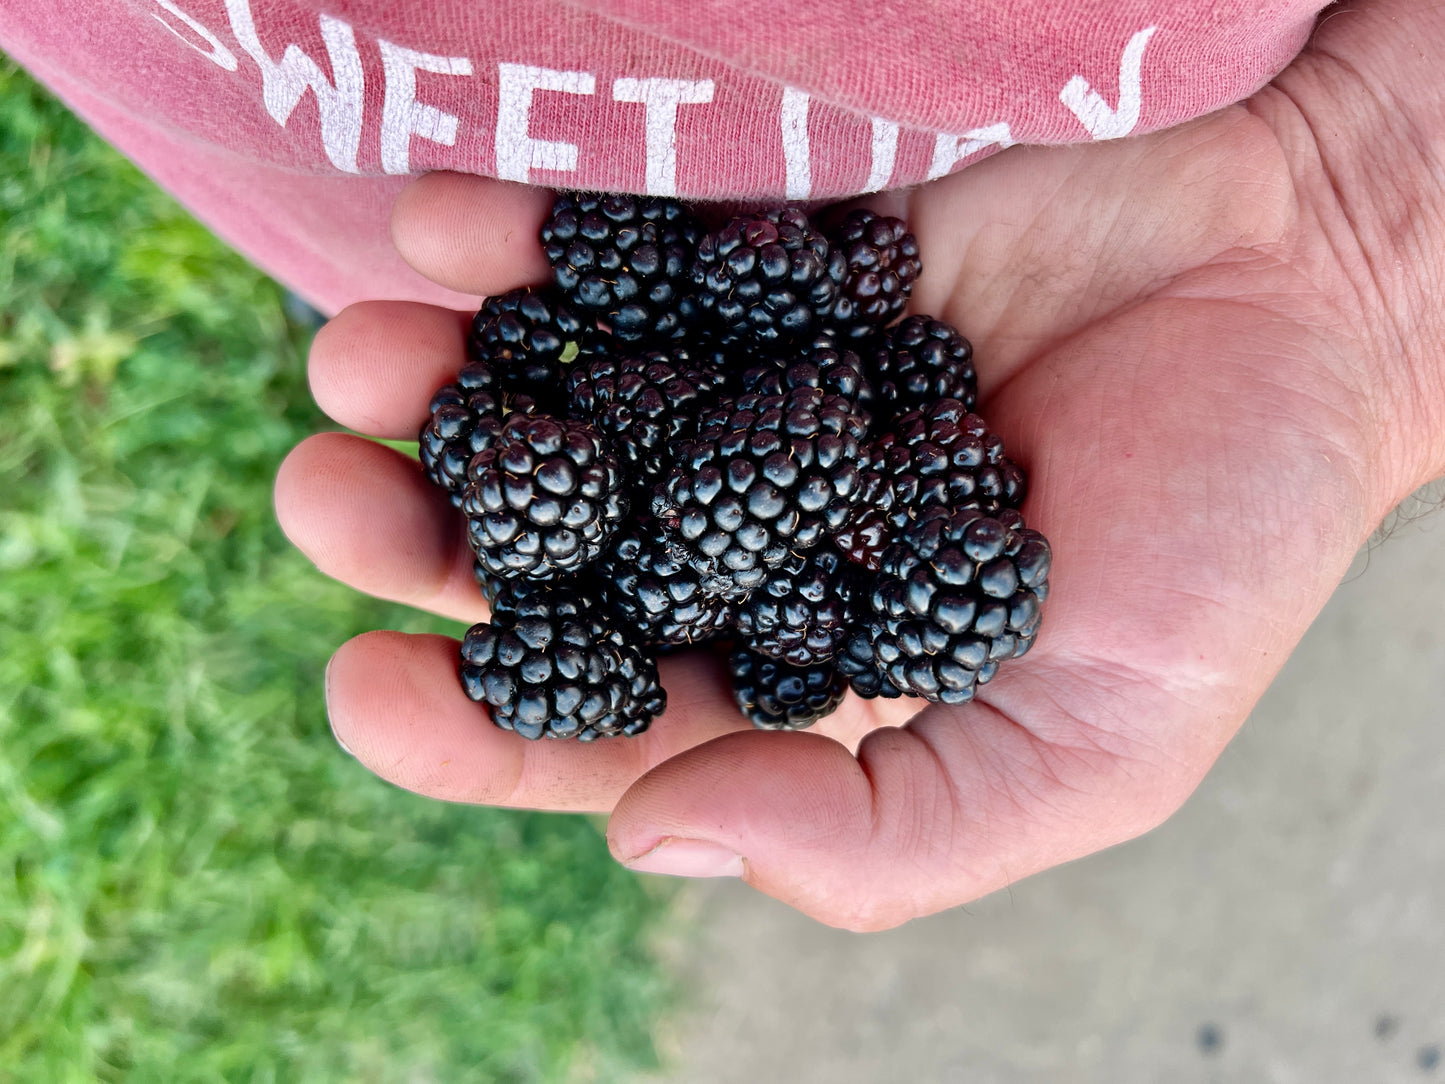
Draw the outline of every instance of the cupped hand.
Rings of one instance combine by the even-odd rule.
[[[912,308],[952,321],[974,342],[983,414],[1031,474],[1026,519],[1050,538],[1056,558],[1038,644],[962,707],[853,698],[809,733],[761,733],[745,729],[717,660],[702,650],[668,657],[661,667],[670,707],[644,736],[591,743],[529,742],[495,728],[459,688],[455,640],[377,631],[342,646],[326,675],[332,728],[366,766],[403,787],[448,800],[553,809],[611,811],[608,839],[617,858],[638,869],[696,875],[731,874],[829,924],[875,930],[970,900],[1026,875],[1138,835],[1165,819],[1192,791],[1273,678],[1385,512],[1444,468],[1441,328],[1424,287],[1445,272],[1443,173],[1430,148],[1445,132],[1426,43],[1445,44],[1445,17],[1406,2],[1377,2],[1325,20],[1306,54],[1253,100],[1167,133],[1080,148],[1014,148],[948,179],[869,202],[912,223],[925,263]],[[285,461],[276,488],[283,528],[322,570],[362,590],[471,622],[485,617],[459,518],[407,456],[357,435],[313,436]],[[352,306],[318,333],[311,360],[313,392],[334,420],[369,437],[414,439],[431,394],[460,367],[467,315],[413,304],[376,302]],[[417,269],[452,289],[487,295],[548,276],[535,236],[551,200],[542,190],[438,173],[416,181],[395,207],[397,247]]]

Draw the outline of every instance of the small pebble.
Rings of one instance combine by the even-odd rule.
[[[1216,1025],[1211,1023],[1206,1023],[1198,1029],[1196,1040],[1198,1047],[1204,1055],[1215,1055],[1222,1049],[1224,1041],[1223,1031]]]

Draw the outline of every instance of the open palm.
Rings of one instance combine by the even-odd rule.
[[[1164,134],[1080,148],[1015,148],[939,183],[869,201],[911,222],[926,266],[912,307],[955,323],[975,344],[983,414],[1031,474],[1027,521],[1050,537],[1056,559],[1038,645],[961,708],[852,698],[812,733],[747,731],[716,659],[701,651],[663,661],[670,709],[642,738],[596,743],[527,742],[491,726],[458,686],[454,640],[377,632],[346,643],[327,672],[332,727],[366,765],[395,783],[439,798],[528,807],[609,811],[613,853],[640,869],[732,874],[824,921],[859,929],[882,928],[974,898],[1020,877],[1136,835],[1159,823],[1192,791],[1295,646],[1371,530],[1403,495],[1441,471],[1439,332],[1418,283],[1441,271],[1439,174],[1421,165],[1419,139],[1386,131],[1380,86],[1417,61],[1413,44],[1390,50],[1407,5],[1378,3],[1332,34],[1328,25],[1287,73],[1248,103]],[[322,569],[359,588],[473,622],[485,616],[456,514],[408,458],[360,437],[327,433],[303,443],[282,466],[276,498],[283,527]],[[466,315],[407,303],[353,305],[319,334],[311,360],[316,397],[337,421],[375,437],[408,438],[421,426],[430,394],[460,366]],[[405,194],[393,218],[398,245],[417,268],[450,287],[488,294],[546,277],[535,239],[547,194],[479,178],[433,174]],[[1425,13],[1414,34],[1445,35]]]

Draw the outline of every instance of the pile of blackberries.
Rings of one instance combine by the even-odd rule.
[[[955,328],[924,315],[900,318],[921,268],[917,244],[903,222],[858,209],[826,229],[789,206],[735,217],[713,232],[678,201],[622,195],[560,195],[540,235],[555,278],[548,288],[524,288],[487,300],[473,321],[466,366],[435,397],[419,442],[423,467],[465,517],[478,582],[493,614],[464,637],[460,673],[468,697],[488,705],[495,724],[527,737],[589,738],[639,733],[664,709],[656,655],[681,646],[716,642],[726,649],[739,709],[759,728],[804,728],[836,707],[846,693],[960,703],[1034,642],[1047,589],[1050,547],[1019,515],[1026,478],[978,416],[971,346]]]

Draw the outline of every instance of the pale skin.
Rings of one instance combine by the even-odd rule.
[[[528,742],[494,728],[459,690],[454,639],[373,632],[341,646],[326,676],[331,726],[364,765],[395,784],[435,798],[503,806],[608,812],[612,853],[636,868],[697,875],[732,874],[822,922],[855,930],[879,930],[977,898],[1025,876],[1131,838],[1161,823],[1188,797],[1270,683],[1381,518],[1417,487],[1445,472],[1445,328],[1436,299],[1445,275],[1445,90],[1436,74],[1445,40],[1445,3],[1381,0],[1328,12],[1305,54],[1253,100],[1168,132],[1077,148],[1014,148],[935,184],[867,201],[912,223],[926,267],[911,308],[953,321],[975,343],[983,413],[1031,475],[1025,517],[1051,539],[1056,559],[1039,643],[964,707],[849,698],[836,714],[806,733],[754,733],[738,715],[716,658],[701,650],[663,661],[669,709],[643,737],[594,743]],[[457,516],[408,457],[358,436],[332,432],[304,441],[281,466],[275,501],[284,530],[323,571],[362,590],[469,622],[485,619]],[[372,437],[414,439],[431,393],[457,371],[467,315],[408,303],[372,302],[349,307],[318,334],[310,360],[316,400],[340,424]],[[535,233],[551,200],[544,190],[436,173],[416,181],[394,207],[393,237],[408,262],[440,284],[481,295],[547,279]]]

